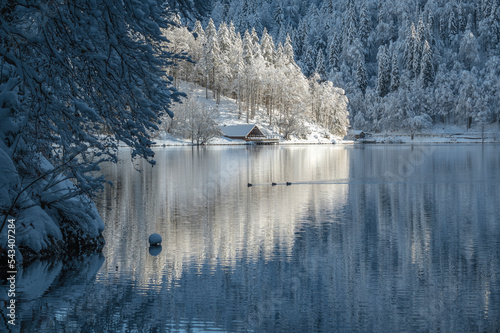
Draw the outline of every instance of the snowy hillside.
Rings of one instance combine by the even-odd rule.
[[[351,127],[361,130],[378,131],[410,131],[431,128],[435,125],[456,125],[469,129],[474,125],[500,124],[500,110],[498,97],[500,65],[499,51],[500,31],[500,7],[498,1],[482,0],[434,0],[430,1],[396,0],[367,1],[345,0],[318,0],[314,1],[294,0],[266,1],[260,0],[212,0],[212,11],[201,19],[205,32],[211,30],[211,21],[220,30],[228,23],[240,36],[250,32],[253,40],[274,40],[276,45],[289,43],[293,49],[294,59],[307,78],[317,74],[344,90],[349,101],[349,118]],[[198,35],[203,32],[198,24],[185,20]]]
[[[236,100],[221,95],[219,104],[217,104],[212,91],[208,90],[208,98],[206,98],[207,90],[193,83],[181,82],[179,90],[188,94],[188,100],[196,100],[204,107],[214,112],[216,122],[219,127],[232,125],[245,124],[255,124],[267,135],[279,135],[279,130],[276,125],[269,125],[269,120],[264,110],[260,109],[256,113],[254,119],[247,120],[244,114],[238,120],[238,106]],[[280,144],[329,144],[343,141],[341,137],[333,135],[325,129],[318,125],[301,118],[301,135],[293,135],[287,140],[281,139]],[[163,129],[155,139],[156,146],[183,145],[191,145],[191,139],[181,138],[166,131],[172,121],[168,117],[162,127]],[[247,144],[244,141],[225,138],[221,135],[209,140],[206,144]],[[179,116],[179,112],[183,112],[182,107],[178,105],[173,107],[174,119]]]
[[[367,132],[365,142],[388,143],[467,143],[500,142],[500,130],[495,122],[482,128],[479,124],[475,124],[468,130],[463,126],[436,124],[431,127],[412,132],[400,131]],[[214,111],[217,127],[242,124],[247,124],[245,116],[238,120],[238,103],[233,99],[221,96],[219,106],[215,101],[212,90],[208,90],[208,98],[206,98],[207,92],[204,88],[192,83],[182,82],[178,89],[188,94],[188,99],[193,99],[199,102],[206,108]],[[280,139],[280,144],[314,144],[351,143],[355,141],[356,137],[361,131],[350,130],[345,137],[334,136],[325,129],[318,125],[307,121],[303,121],[303,136],[294,135],[288,140]],[[168,133],[165,129],[171,121],[168,117],[163,125],[163,129],[155,139],[155,146],[168,146],[191,145],[191,140]],[[250,124],[255,124],[267,135],[278,135],[278,129],[274,126],[270,126],[264,110],[259,110],[253,120],[249,120]],[[220,135],[209,140],[206,144],[217,145],[231,145],[248,144],[244,141],[230,139]],[[173,109],[177,117],[182,110],[176,110],[178,106]]]

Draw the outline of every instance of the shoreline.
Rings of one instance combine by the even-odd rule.
[[[411,134],[392,133],[388,132],[384,133],[367,134],[363,139],[356,139],[353,134],[348,134],[344,139],[330,140],[300,140],[298,139],[286,141],[281,141],[275,144],[271,144],[271,146],[287,146],[310,145],[321,145],[338,144],[342,145],[365,144],[455,144],[472,143],[476,144],[491,143],[500,143],[500,131],[496,132],[485,132],[484,138],[479,132],[463,132],[445,133],[427,132],[413,133],[413,139]],[[200,145],[201,146],[237,146],[258,145],[257,143],[220,137],[214,139],[210,142]],[[152,147],[156,148],[179,147],[192,147],[198,145],[192,144],[189,140],[184,141],[178,138],[163,140],[156,140]]]

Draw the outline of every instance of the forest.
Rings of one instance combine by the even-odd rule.
[[[200,26],[195,23],[198,17],[206,28],[211,20],[220,30],[230,26],[245,39],[246,34],[264,43],[271,37],[276,45],[291,44],[294,60],[307,79],[318,76],[322,82],[331,81],[334,87],[342,88],[347,96],[350,125],[355,128],[377,131],[405,130],[414,131],[437,125],[460,125],[466,130],[474,125],[483,126],[500,121],[500,110],[498,98],[500,66],[499,50],[500,32],[500,13],[499,2],[495,0],[413,0],[393,1],[320,0],[312,1],[290,0],[269,1],[265,0],[247,0],[243,1],[219,0],[212,3],[200,15],[182,16],[183,23],[195,32]]]
[[[318,75],[313,75],[308,78],[304,75],[294,59],[294,53],[290,38],[286,39],[284,44],[275,45],[272,38],[264,28],[260,39],[254,29],[245,31],[243,38],[237,33],[233,24],[221,23],[217,30],[211,18],[205,28],[196,20],[193,32],[181,25],[180,19],[177,15],[174,20],[177,24],[166,30],[165,34],[169,42],[166,47],[177,54],[186,53],[190,61],[182,59],[168,69],[176,85],[181,81],[193,82],[206,88],[206,98],[214,98],[218,104],[222,95],[235,99],[238,105],[237,118],[248,123],[254,121],[257,112],[263,109],[267,124],[286,139],[293,135],[301,135],[304,130],[302,124],[305,119],[319,124],[329,132],[342,138],[347,132],[348,127],[347,100],[344,91]],[[182,136],[186,130],[193,131],[189,128],[193,122],[202,122],[201,127],[208,123],[201,114],[198,118],[191,117],[192,121],[184,121],[185,115],[197,108],[192,104],[187,110],[177,108],[176,116],[170,121],[169,131]]]

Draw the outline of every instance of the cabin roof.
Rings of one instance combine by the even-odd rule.
[[[264,134],[258,128],[255,124],[242,124],[240,125],[235,125],[225,126],[221,127],[221,130],[224,136],[229,137],[245,137],[245,138],[254,130],[254,134],[264,136]]]

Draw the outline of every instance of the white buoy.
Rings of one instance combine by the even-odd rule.
[[[150,246],[156,246],[160,245],[162,241],[162,238],[159,234],[155,233],[154,233],[149,236],[149,242]]]

